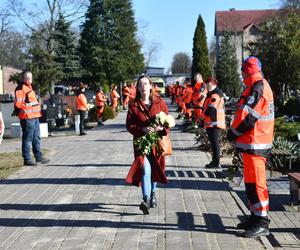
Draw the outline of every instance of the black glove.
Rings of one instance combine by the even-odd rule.
[[[233,133],[231,129],[230,128],[227,132],[227,136],[226,136],[228,141],[234,141],[235,140],[237,136]]]

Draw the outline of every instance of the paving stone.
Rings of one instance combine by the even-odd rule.
[[[43,139],[42,145],[49,150],[50,163],[44,166],[24,168],[6,181],[0,182],[0,236],[2,248],[15,249],[156,249],[160,250],[171,249],[264,249],[260,241],[240,237],[240,231],[236,230],[237,217],[244,214],[228,190],[228,185],[220,177],[220,172],[204,169],[204,165],[210,162],[211,157],[209,153],[193,149],[194,139],[193,134],[183,133],[174,128],[171,135],[174,149],[173,156],[166,158],[169,181],[168,185],[160,185],[157,192],[158,207],[150,210],[151,215],[143,215],[138,207],[142,199],[141,189],[125,184],[125,178],[133,159],[132,136],[126,131],[125,124],[126,113],[122,112],[115,120],[108,121],[104,127],[88,131],[87,136],[68,136]],[[10,140],[1,145],[0,152],[20,150],[20,141]],[[281,215],[290,222],[284,225],[289,226],[294,217]],[[298,243],[289,236],[285,241],[290,244]]]

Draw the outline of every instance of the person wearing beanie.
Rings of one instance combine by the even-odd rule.
[[[244,237],[254,238],[260,236],[264,236],[269,235],[268,226],[270,222],[268,218],[269,202],[268,190],[266,182],[266,175],[265,168],[266,160],[271,150],[274,132],[274,103],[272,91],[267,81],[263,78],[262,71],[262,65],[258,58],[252,56],[244,60],[242,67],[242,76],[246,87],[239,101],[235,117],[227,134],[227,139],[233,143],[238,151],[242,153],[244,169],[244,178],[247,197],[251,214],[246,220],[238,224],[237,227],[245,230]]]

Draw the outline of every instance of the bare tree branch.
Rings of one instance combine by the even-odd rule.
[[[161,49],[161,47],[160,43],[157,42],[152,40],[153,41],[149,41],[151,42],[146,43],[144,50],[145,63],[146,67],[149,67],[150,63],[153,63],[156,59]]]

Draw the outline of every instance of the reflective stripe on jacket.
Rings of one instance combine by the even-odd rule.
[[[225,108],[224,97],[222,91],[218,88],[217,88],[212,91],[208,93],[207,97],[204,103],[204,108],[203,112],[201,116],[204,120],[204,128],[210,128],[215,127],[223,129],[225,129],[226,126],[225,121]]]
[[[236,148],[240,151],[267,157],[272,147],[273,136],[274,132],[274,104],[272,91],[267,81],[263,79],[255,82],[252,86],[248,86],[244,91],[238,103],[238,109],[236,112],[235,117],[230,129],[237,136],[235,143]]]
[[[35,94],[34,90],[33,90],[31,85],[28,85],[24,83],[23,84],[18,86],[15,91],[15,101],[14,105],[15,107],[15,111],[18,115],[19,119],[32,119],[41,117],[41,108]]]

